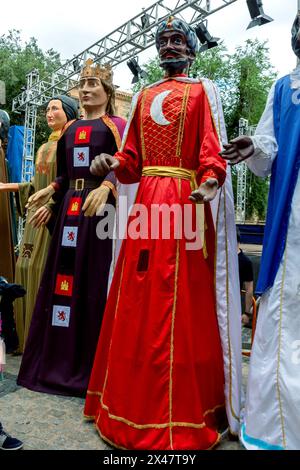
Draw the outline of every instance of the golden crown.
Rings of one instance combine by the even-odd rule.
[[[97,78],[102,79],[108,82],[112,83],[113,75],[113,73],[111,65],[107,63],[102,66],[98,64],[93,65],[93,61],[92,59],[88,59],[85,64],[81,71],[80,78],[80,79],[85,78]]]

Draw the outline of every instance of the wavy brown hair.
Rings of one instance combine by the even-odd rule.
[[[115,115],[115,88],[113,84],[101,79],[101,82],[106,93],[108,98],[107,106],[106,107],[106,113],[109,115]]]

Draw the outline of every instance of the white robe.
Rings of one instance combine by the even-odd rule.
[[[300,183],[298,178],[293,198],[289,221],[285,251],[272,288],[262,295],[259,308],[257,325],[251,355],[244,422],[240,438],[247,449],[300,449]],[[277,144],[274,133],[273,116],[273,104],[275,87],[273,86],[270,92],[265,110],[253,139],[256,150],[254,156],[247,161],[249,167],[257,176],[266,176],[271,173],[272,165],[277,153]]]

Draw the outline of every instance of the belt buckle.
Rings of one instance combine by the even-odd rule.
[[[76,191],[80,191],[84,189],[84,178],[80,178],[75,180],[75,189]]]

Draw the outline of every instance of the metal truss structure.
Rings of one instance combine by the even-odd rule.
[[[141,52],[154,45],[156,28],[159,23],[170,15],[180,16],[191,24],[200,23],[208,16],[237,1],[238,0],[159,0],[136,16],[64,64],[45,80],[39,80],[16,97],[13,101],[13,106],[12,110],[17,112],[25,109],[28,102],[37,106],[45,104],[53,96],[60,93],[65,93],[76,86],[79,73],[87,58],[91,57],[96,63],[109,63],[113,67],[137,55]]]
[[[28,102],[25,108],[25,123],[26,131],[24,134],[23,155],[22,176],[22,181],[29,182],[31,178],[33,173],[34,161],[34,155],[35,133],[36,126],[37,108],[33,100],[32,102]],[[33,69],[32,71],[27,74],[27,89],[30,90],[38,83],[39,79],[39,73],[37,69]]]
[[[245,162],[242,162],[237,165],[237,191],[236,214],[236,223],[245,223],[246,215],[246,210],[247,188],[247,180],[248,168]],[[250,136],[255,134],[256,126],[249,126],[248,120],[241,118],[239,120],[239,136],[244,135]]]
[[[58,94],[65,94],[77,86],[80,71],[87,59],[91,57],[97,63],[108,63],[114,67],[125,61],[137,56],[141,52],[154,45],[156,28],[161,21],[171,15],[182,17],[188,24],[194,24],[202,22],[210,15],[236,2],[238,0],[159,0],[150,6],[115,30],[92,45],[60,67],[44,80],[39,80],[38,70],[33,70],[27,74],[27,88],[13,100],[12,111],[17,112],[25,111],[23,156],[22,165],[22,181],[28,181],[33,176],[34,166],[34,146],[37,108],[45,104],[54,96]],[[22,230],[19,231],[19,241],[21,236]]]

